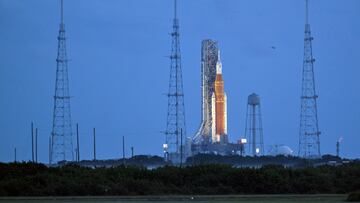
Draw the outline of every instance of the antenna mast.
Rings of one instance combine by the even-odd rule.
[[[177,19],[177,0],[174,0],[174,19]]]
[[[63,0],[61,0],[61,15],[60,13],[61,17],[61,24],[63,24],[64,23],[63,18]]]
[[[309,19],[308,4],[309,4],[308,0],[305,0],[305,5],[306,3],[305,8],[306,6],[305,11],[306,9],[305,14],[305,23],[308,24],[309,24]]]

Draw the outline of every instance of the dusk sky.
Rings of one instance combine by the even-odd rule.
[[[122,135],[126,140],[126,155],[130,156],[130,147],[134,146],[136,154],[162,155],[162,147],[166,125],[167,97],[170,62],[166,56],[170,55],[173,11],[173,0],[65,0],[65,25],[67,40],[72,116],[73,124],[80,123],[80,147],[81,159],[92,159],[92,127],[97,129],[97,159],[120,158],[122,151]],[[269,149],[271,145],[282,144],[290,146],[297,156],[299,135],[300,103],[304,29],[304,0],[179,0],[179,11],[187,132],[191,138],[199,126],[201,113],[200,68],[201,40],[206,39],[218,40],[223,66],[223,76],[228,99],[228,132],[230,141],[234,142],[244,135],[247,96],[255,91],[261,98],[265,149]],[[39,159],[43,162],[48,162],[48,142],[51,131],[57,48],[57,40],[60,18],[60,0],[0,0],[0,162],[13,161],[15,146],[18,152],[18,160],[29,160],[31,156],[31,143],[30,124],[32,120],[39,129]],[[360,59],[360,0],[310,0],[310,21],[313,38],[313,53],[316,60],[314,67],[318,100],[318,108],[321,148],[321,154],[335,154],[335,143],[340,136],[344,138],[340,151],[341,157],[360,158]]]

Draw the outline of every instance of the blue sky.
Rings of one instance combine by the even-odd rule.
[[[122,136],[126,137],[127,148],[126,153],[130,156],[130,146],[134,146],[136,154],[161,154],[164,135],[160,133],[166,128],[167,99],[164,95],[167,91],[169,76],[169,58],[171,43],[170,33],[172,28],[173,0],[65,0],[65,20],[69,60],[70,87],[73,122],[80,124],[81,158],[90,159],[92,155],[92,128],[97,127],[97,158],[115,158],[121,156]],[[297,152],[298,144],[304,25],[304,0],[179,0],[179,9],[187,130],[188,136],[192,136],[200,124],[200,55],[201,41],[208,38],[218,40],[221,49],[225,87],[228,97],[228,127],[230,140],[234,141],[244,134],[247,95],[255,92],[261,96],[265,145],[285,144]],[[0,161],[13,161],[13,148],[17,147],[19,160],[28,160],[31,156],[30,122],[34,121],[39,130],[39,159],[44,162],[48,161],[47,144],[51,129],[58,31],[59,27],[59,0],[0,0],[0,137]],[[322,154],[335,152],[335,142],[341,136],[345,138],[341,146],[341,155],[359,159],[360,126],[359,63],[360,31],[360,0],[315,0],[310,2],[310,21],[314,38],[313,51],[315,58],[316,87],[319,97],[318,104]]]

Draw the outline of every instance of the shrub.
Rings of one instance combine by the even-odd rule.
[[[360,191],[356,192],[354,192],[349,194],[347,200],[347,201],[352,202],[360,202]]]

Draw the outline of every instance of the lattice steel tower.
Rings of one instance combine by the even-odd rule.
[[[174,0],[174,9],[173,30],[171,34],[172,38],[172,45],[170,59],[170,75],[168,99],[167,125],[165,135],[165,143],[164,148],[165,158],[175,163],[181,162],[179,157],[186,158],[180,154],[184,154],[185,149],[184,148],[186,133],[185,116],[184,97],[183,90],[182,73],[181,60],[179,32],[179,20],[177,17],[177,0]]]
[[[71,115],[70,102],[69,85],[67,60],[66,47],[65,27],[63,17],[63,0],[61,0],[61,17],[60,28],[58,38],[58,52],[56,61],[57,63],[56,73],[55,92],[54,99],[53,120],[52,131],[51,135],[52,139],[51,148],[51,162],[56,163],[63,160],[72,161],[74,160],[72,130]]]
[[[318,96],[315,89],[314,64],[315,60],[312,53],[312,42],[313,38],[311,35],[311,33],[308,15],[308,0],[304,0],[306,1],[306,16],[304,46],[303,73],[302,71],[302,85],[301,108],[300,124],[299,143],[299,150],[298,155],[304,158],[317,158],[321,156],[320,151],[320,133],[318,125],[317,104],[317,100]]]

